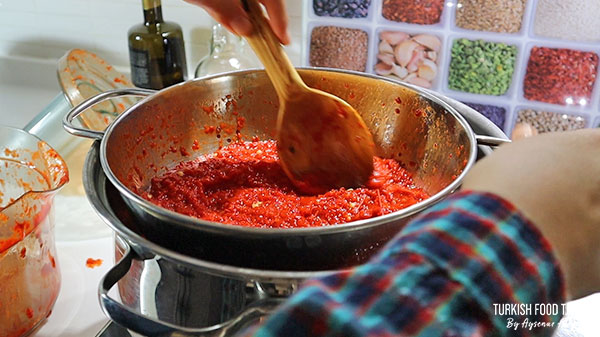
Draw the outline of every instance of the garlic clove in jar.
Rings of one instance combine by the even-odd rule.
[[[392,73],[402,79],[406,78],[408,75],[408,71],[405,67],[399,66],[394,64],[391,71]]]
[[[414,73],[410,75],[414,75],[416,76],[409,78],[411,79],[405,80],[409,83],[420,86],[421,87],[427,88],[431,88],[431,82],[427,80],[417,76]]]
[[[395,64],[394,60],[394,56],[393,54],[381,53],[377,55],[378,60],[379,60],[386,64],[391,65]]]
[[[395,47],[394,51],[394,55],[398,64],[401,66],[406,67],[413,57],[413,51],[420,45],[412,40],[406,40],[401,43]]]
[[[389,75],[392,73],[392,68],[393,70],[394,65],[387,64],[383,62],[380,62],[375,65],[375,70],[376,74],[384,76]]]
[[[413,37],[413,40],[422,45],[436,52],[439,52],[441,45],[441,41],[436,36],[427,34],[420,34]]]
[[[416,72],[418,69],[418,67],[425,58],[425,54],[424,49],[422,46],[418,46],[413,50],[413,54],[411,59],[406,67],[409,72]]]
[[[437,71],[437,65],[432,61],[428,59],[423,59],[421,64],[418,67],[418,76],[428,81],[433,81],[436,75]]]
[[[407,82],[413,79],[413,78],[417,77],[417,74],[415,73],[411,73],[407,75],[403,80]]]
[[[429,51],[426,53],[426,57],[432,61],[436,62],[438,55],[438,53],[434,51]]]
[[[379,52],[382,53],[393,54],[393,48],[387,41],[383,40],[382,40],[379,45]]]
[[[410,37],[407,33],[395,31],[382,31],[380,34],[380,38],[388,43],[393,46],[398,44],[408,39]]]

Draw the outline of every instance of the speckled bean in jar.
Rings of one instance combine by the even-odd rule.
[[[537,130],[538,133],[574,130],[585,128],[587,122],[584,117],[578,116],[555,112],[543,111],[531,109],[523,109],[518,112],[516,124],[523,123],[527,123]]]
[[[504,33],[516,33],[520,31],[522,24],[524,11],[526,6],[527,0],[459,0],[456,7],[456,18],[455,22],[457,27],[471,30],[486,31]]]
[[[311,66],[339,68],[364,72],[366,68],[368,48],[368,35],[365,30],[333,26],[318,26],[313,29],[311,35],[309,62]]]

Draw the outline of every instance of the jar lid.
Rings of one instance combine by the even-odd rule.
[[[134,87],[129,79],[104,60],[93,53],[82,49],[71,49],[59,60],[57,69],[59,81],[65,95],[72,106],[76,106],[88,98],[110,90]],[[103,130],[121,113],[136,102],[138,98],[126,97],[118,97],[97,104],[81,114],[80,121],[88,128],[95,130]]]

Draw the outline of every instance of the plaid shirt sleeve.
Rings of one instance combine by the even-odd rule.
[[[541,327],[532,329],[522,328],[516,330],[507,328],[507,320],[551,323],[556,328],[561,315],[551,316],[536,315],[535,311],[519,316],[506,313],[498,315],[493,304],[510,304],[565,303],[565,291],[562,273],[548,243],[537,229],[508,202],[492,194],[460,192],[441,202],[411,222],[367,264],[320,278],[308,280],[303,287],[261,325],[245,332],[257,336],[508,336],[550,336],[554,329]]]

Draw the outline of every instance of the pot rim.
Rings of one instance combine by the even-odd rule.
[[[107,141],[123,119],[142,105],[163,93],[191,83],[227,76],[245,75],[265,71],[261,69],[253,69],[224,73],[202,78],[192,79],[161,90],[139,101],[117,117],[107,128],[101,141],[99,157],[102,168],[107,177],[123,197],[135,203],[145,211],[151,210],[154,217],[159,217],[170,220],[180,226],[196,229],[201,226],[203,230],[221,233],[238,234],[244,236],[285,236],[308,235],[322,235],[361,230],[407,217],[417,213],[435,204],[458,188],[476,160],[477,150],[477,144],[474,131],[464,117],[453,107],[443,100],[423,89],[414,85],[375,75],[354,71],[340,69],[308,67],[298,67],[299,72],[308,71],[335,72],[354,75],[390,82],[412,90],[422,96],[439,105],[454,117],[466,132],[470,146],[469,158],[461,173],[447,186],[435,194],[424,200],[401,210],[372,218],[359,220],[346,223],[320,227],[294,228],[260,228],[239,226],[209,221],[185,215],[163,208],[148,201],[130,190],[116,177],[107,161]]]

